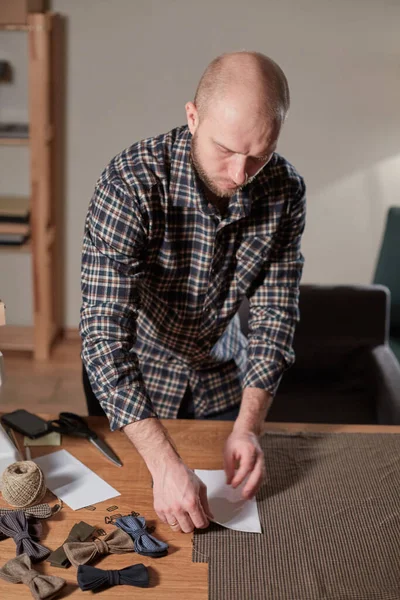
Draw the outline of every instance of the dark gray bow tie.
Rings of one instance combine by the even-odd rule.
[[[17,556],[25,553],[35,562],[41,561],[50,554],[50,550],[40,544],[34,539],[32,538],[28,528],[28,521],[24,511],[16,511],[14,512],[0,516],[0,530],[5,536],[13,538],[16,544],[16,552]]]
[[[148,570],[144,565],[140,563],[118,570],[103,570],[87,565],[82,565],[78,566],[77,579],[79,587],[84,591],[111,587],[117,585],[127,585],[139,587],[148,587],[149,583],[149,577]]]

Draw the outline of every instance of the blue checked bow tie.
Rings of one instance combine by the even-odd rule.
[[[142,517],[136,517],[129,515],[117,519],[114,524],[130,535],[134,541],[134,550],[139,554],[152,557],[160,557],[165,556],[168,552],[168,544],[158,540],[153,536],[147,532],[145,519]]]

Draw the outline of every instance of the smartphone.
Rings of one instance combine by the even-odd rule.
[[[18,410],[5,414],[1,416],[1,421],[6,425],[12,429],[32,439],[35,439],[48,433],[49,429],[48,422],[34,414],[22,409],[18,409]]]

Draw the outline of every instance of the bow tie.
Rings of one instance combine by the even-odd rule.
[[[56,504],[52,507],[46,503],[36,505],[23,509],[19,509],[24,512],[27,517],[34,517],[40,519],[47,519],[49,518],[61,510],[63,501],[59,500],[60,504]],[[16,512],[18,512],[14,509],[0,507],[0,515]]]
[[[12,537],[16,544],[16,554],[19,555],[25,553],[35,562],[42,560],[50,554],[50,550],[40,544],[32,538],[28,529],[28,523],[26,515],[23,511],[17,511],[0,516],[0,531],[8,537]],[[35,538],[41,530],[41,526],[38,530],[36,527]]]
[[[79,565],[77,573],[77,579],[79,587],[84,591],[91,590],[96,590],[100,588],[106,588],[117,585],[127,585],[139,587],[148,587],[149,583],[149,577],[148,570],[144,565],[140,563],[118,570],[104,570],[86,565]]]
[[[29,516],[27,517],[28,525],[28,532],[31,538],[35,540],[35,541],[39,541],[40,537],[42,533],[42,524],[35,518]],[[5,534],[3,530],[2,531],[0,527],[0,541],[8,538],[9,536]]]
[[[28,586],[34,599],[41,600],[48,598],[52,598],[65,584],[65,580],[56,576],[46,576],[39,573],[31,568],[31,561],[28,555],[24,553],[8,561],[4,566],[0,568],[0,578],[11,583],[22,583]]]
[[[67,538],[64,542],[64,544],[71,542],[85,542],[93,535],[96,528],[82,521],[75,524],[70,531]],[[70,562],[67,557],[63,548],[63,544],[61,546],[52,552],[47,559],[51,564],[51,566],[56,566],[62,568],[66,568],[70,566]]]
[[[129,515],[117,519],[114,524],[130,535],[134,541],[134,550],[139,554],[156,558],[164,556],[168,553],[168,544],[157,539],[147,532],[145,519],[142,517],[134,517]]]
[[[71,564],[77,567],[91,562],[98,557],[102,555],[113,554],[120,554],[134,551],[134,542],[128,534],[120,530],[116,529],[109,534],[103,539],[97,539],[87,542],[71,542],[63,544],[64,551]]]

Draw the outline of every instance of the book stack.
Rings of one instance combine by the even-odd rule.
[[[0,246],[10,245],[15,246],[19,246],[25,244],[28,240],[30,236],[29,213],[29,198],[16,196],[0,196]]]

